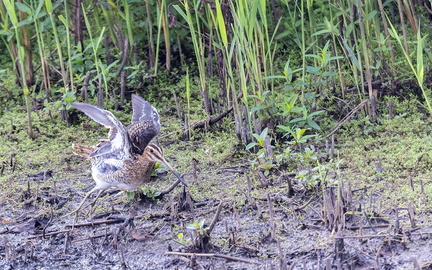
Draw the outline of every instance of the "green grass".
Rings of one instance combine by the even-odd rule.
[[[396,115],[395,120],[381,119],[381,124],[369,127],[369,135],[365,136],[355,121],[351,122],[347,132],[340,138],[341,144],[340,157],[344,159],[343,168],[343,176],[344,182],[351,181],[356,189],[368,186],[370,191],[379,194],[379,200],[387,210],[397,207],[407,207],[408,203],[412,202],[418,212],[425,212],[430,211],[432,206],[431,202],[427,202],[428,193],[432,188],[430,165],[432,161],[430,154],[432,150],[432,139],[428,134],[429,126],[418,113],[408,111],[407,115]],[[381,163],[382,173],[377,172],[376,163]],[[420,180],[423,184],[424,193],[421,193]],[[414,190],[409,185],[412,178]],[[404,107],[403,103],[396,106]],[[352,131],[357,128],[357,133]]]
[[[367,191],[354,198],[358,202],[362,201],[364,205],[383,213],[397,207],[407,207],[408,203],[412,202],[418,213],[426,213],[432,210],[428,195],[432,190],[430,166],[432,159],[429,155],[432,149],[429,125],[421,114],[412,109],[408,110],[410,102],[395,102],[395,120],[387,120],[384,115],[380,120],[380,125],[366,124],[365,119],[359,118],[348,123],[337,133],[338,158],[343,160],[339,174],[336,178],[346,183],[350,182],[353,189],[368,187]],[[66,198],[73,196],[61,211],[72,210],[87,189],[93,185],[91,178],[89,162],[72,154],[71,143],[96,144],[99,140],[107,137],[107,129],[90,120],[85,116],[80,116],[85,125],[68,126],[58,119],[51,120],[48,110],[32,112],[37,137],[32,140],[27,137],[26,129],[25,111],[5,112],[0,119],[0,125],[4,131],[0,139],[0,161],[5,163],[4,173],[0,177],[0,204],[10,218],[16,218],[26,211],[23,195],[29,181],[32,194],[42,193],[43,188],[57,189],[58,195]],[[190,184],[188,190],[195,201],[217,201],[223,199],[240,208],[247,206],[251,202],[246,202],[247,182],[246,177],[250,177],[252,184],[251,198],[266,201],[266,193],[282,195],[286,187],[285,183],[279,184],[279,176],[273,170],[268,179],[275,184],[263,188],[257,175],[250,167],[253,156],[244,150],[238,143],[232,122],[227,117],[218,128],[213,128],[207,133],[194,131],[191,141],[181,141],[179,132],[163,138],[158,142],[164,147],[166,158],[174,167]],[[180,129],[180,122],[176,119],[163,114],[165,110],[161,108],[162,129],[161,137]],[[169,173],[165,176],[160,176],[149,184],[160,189],[166,188],[175,177]],[[48,170],[53,169],[53,177],[46,180],[35,181],[26,176]],[[49,206],[43,201],[35,201],[36,213],[49,213]],[[126,125],[130,120],[130,114],[126,112],[114,112]],[[198,161],[197,181],[193,182],[193,158]],[[10,161],[11,154],[16,162],[15,172],[11,172]],[[375,166],[380,159],[383,173],[376,172]],[[109,199],[103,199],[98,207],[107,208]],[[117,203],[128,200],[126,195],[114,198]],[[364,202],[365,198],[373,198],[372,202]],[[414,184],[414,191],[410,185],[410,178]],[[420,189],[420,180],[423,184],[423,193]],[[302,187],[293,181],[297,189]],[[291,206],[286,204],[287,212]],[[11,122],[15,128],[11,130]]]

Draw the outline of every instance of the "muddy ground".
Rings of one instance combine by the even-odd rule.
[[[137,195],[132,200],[124,193],[110,190],[100,197],[92,215],[89,206],[80,212],[78,220],[74,223],[74,216],[68,215],[94,185],[88,172],[89,164],[82,162],[82,171],[75,171],[75,176],[41,188],[39,184],[57,173],[55,169],[35,175],[24,175],[18,179],[10,180],[28,183],[28,188],[21,191],[22,208],[13,210],[3,207],[0,231],[0,269],[7,269],[349,269],[432,269],[432,229],[430,225],[430,216],[416,214],[414,207],[387,209],[379,204],[379,194],[369,193],[368,186],[354,187],[349,184],[342,184],[339,197],[337,186],[320,190],[307,190],[296,182],[292,175],[280,175],[264,181],[249,178],[250,168],[245,160],[231,160],[229,168],[224,163],[206,171],[197,162],[192,173],[184,175],[193,190],[211,188],[213,196],[192,196],[188,189],[178,186],[171,192],[155,199]],[[160,190],[172,185],[173,174],[158,174],[150,185],[155,184]],[[82,188],[71,188],[71,181],[80,181]],[[40,208],[50,209],[44,215],[38,215]],[[200,186],[204,181],[212,180],[211,186]],[[205,219],[202,227],[197,223],[200,219]],[[246,185],[239,185],[239,179]]]

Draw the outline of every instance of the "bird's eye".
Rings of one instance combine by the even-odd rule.
[[[152,149],[150,149],[150,152],[153,153],[155,151]]]

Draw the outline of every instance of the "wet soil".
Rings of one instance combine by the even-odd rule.
[[[213,196],[192,196],[188,189],[178,186],[172,192],[153,200],[137,194],[132,200],[123,192],[109,190],[101,197],[92,213],[89,206],[82,210],[77,221],[69,213],[76,207],[86,192],[93,187],[93,181],[87,173],[76,172],[76,178],[85,185],[80,190],[69,183],[78,180],[65,179],[52,186],[38,187],[38,182],[44,181],[57,171],[53,168],[51,173],[44,172],[39,175],[27,176],[15,180],[30,183],[20,196],[22,208],[12,210],[5,206],[0,212],[2,218],[0,228],[0,269],[7,269],[344,269],[432,269],[432,231],[429,214],[415,214],[415,209],[408,207],[380,211],[369,207],[371,201],[380,199],[374,194],[369,192],[367,187],[355,190],[348,185],[317,190],[308,190],[300,185],[289,175],[272,178],[268,182],[246,179],[250,172],[240,160],[229,168],[221,166],[210,171],[198,170],[195,174],[185,175],[186,180],[198,190],[210,187],[200,185],[212,178]],[[166,187],[170,185],[171,174],[157,176],[154,182]],[[243,187],[235,184],[237,178],[247,183]],[[45,214],[38,215],[40,208],[50,209]],[[201,228],[198,222],[205,218]]]

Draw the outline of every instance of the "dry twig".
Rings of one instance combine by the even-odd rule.
[[[185,256],[194,257],[192,256],[201,257],[209,257],[220,258],[228,260],[242,262],[254,264],[261,264],[261,263],[254,261],[242,258],[235,257],[227,255],[211,253],[192,253],[174,252],[165,252],[165,255],[174,255]]]

